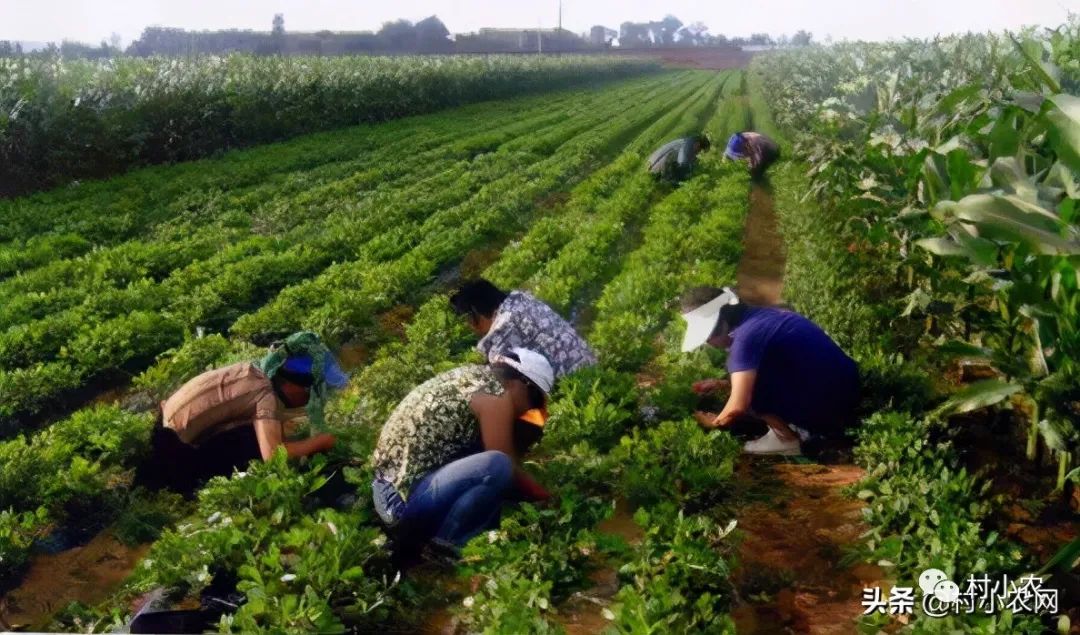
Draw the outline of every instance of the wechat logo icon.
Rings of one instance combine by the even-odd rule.
[[[941,602],[946,603],[952,603],[958,601],[960,594],[960,590],[958,585],[949,579],[943,571],[931,568],[923,571],[919,577],[919,586],[925,595],[932,595]]]

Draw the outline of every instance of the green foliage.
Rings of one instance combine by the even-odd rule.
[[[610,513],[611,506],[600,499],[583,497],[570,488],[559,491],[558,507],[542,509],[526,504],[503,519],[499,529],[477,536],[465,549],[463,574],[480,576],[482,583],[478,591],[467,599],[462,616],[469,627],[486,632],[501,632],[515,625],[547,632],[553,630],[544,617],[544,612],[552,608],[553,597],[565,597],[568,592],[584,584],[589,558],[598,548],[597,537],[590,529]]]
[[[677,501],[685,504],[706,497],[715,498],[724,496],[723,488],[729,484],[733,474],[735,460],[742,447],[730,434],[721,431],[705,432],[691,418],[681,421],[662,421],[657,426],[642,430],[633,430],[613,452],[620,476],[618,485],[621,493],[636,505],[655,505],[665,501]]]
[[[560,380],[550,408],[550,418],[546,426],[544,443],[565,448],[584,441],[603,453],[616,445],[632,423],[635,414],[634,377],[630,374],[594,367],[580,370]]]
[[[135,165],[193,159],[233,147],[274,141],[310,132],[402,117],[456,105],[606,79],[655,72],[659,67],[651,62],[599,57],[471,56],[409,58],[256,56],[235,54],[224,57],[178,59],[156,58],[123,58],[101,61],[25,57],[0,59],[0,153],[6,157],[0,195],[12,195],[79,178],[106,176]]]
[[[735,633],[734,623],[726,613],[731,604],[733,595],[728,564],[720,554],[730,550],[724,539],[734,527],[734,523],[723,529],[705,515],[687,516],[669,502],[651,510],[638,510],[634,521],[645,529],[645,535],[641,543],[634,548],[632,559],[620,568],[618,575],[627,582],[618,592],[614,609],[614,627],[618,633],[630,635],[677,632]]]

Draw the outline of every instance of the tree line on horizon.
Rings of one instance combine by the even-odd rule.
[[[140,37],[124,49],[117,34],[97,46],[76,42],[49,43],[44,50],[32,53],[84,58],[108,58],[121,55],[144,56],[158,55],[173,56],[242,52],[263,55],[433,54],[468,53],[577,52],[613,49],[635,49],[683,47],[804,46],[812,44],[812,34],[802,29],[792,37],[782,36],[776,39],[765,33],[729,38],[722,34],[712,34],[702,21],[686,24],[673,15],[651,22],[623,22],[617,30],[601,25],[593,26],[588,33],[578,34],[565,29],[505,29],[483,28],[474,33],[453,34],[435,14],[415,23],[403,19],[384,23],[378,31],[345,32],[325,30],[313,32],[286,32],[283,14],[275,14],[270,31],[236,30],[189,31],[184,29],[156,26],[146,27]],[[28,54],[18,42],[0,40],[0,58]]]

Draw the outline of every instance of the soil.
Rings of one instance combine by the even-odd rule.
[[[809,633],[827,635],[857,632],[856,621],[862,612],[861,599],[864,587],[885,586],[883,570],[874,565],[858,564],[848,567],[841,564],[847,547],[856,543],[866,528],[861,521],[861,502],[845,496],[840,490],[862,479],[863,471],[854,465],[825,465],[806,463],[776,463],[773,459],[745,456],[739,465],[736,482],[751,502],[737,510],[738,526],[742,536],[734,579],[739,598],[732,612],[739,633]]]
[[[148,549],[149,544],[132,547],[122,544],[109,532],[102,532],[86,544],[55,554],[35,557],[21,585],[0,599],[0,628],[43,630],[55,613],[70,603],[76,601],[86,604],[93,604],[103,600],[121,584]]]
[[[781,302],[785,261],[779,229],[773,206],[773,198],[769,186],[761,183],[753,183],[750,193],[750,205],[745,227],[743,242],[744,250],[737,272],[736,286],[741,298],[750,304],[775,305]]]

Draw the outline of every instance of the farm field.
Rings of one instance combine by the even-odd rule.
[[[596,82],[326,132],[0,201],[0,591],[0,628],[109,631],[125,624],[140,605],[192,608],[207,589],[229,591],[235,604],[213,628],[239,632],[645,633],[918,632],[1039,633],[1080,624],[1076,543],[1078,522],[1080,233],[1075,209],[1080,178],[1080,36],[1076,23],[1022,40],[988,35],[894,44],[841,44],[757,55],[747,69],[659,71],[649,64]],[[500,527],[473,540],[455,571],[425,566],[399,574],[371,505],[369,460],[381,425],[404,394],[436,373],[479,358],[473,335],[449,307],[448,292],[475,275],[534,294],[574,322],[602,362],[558,382],[545,437],[528,466],[554,494],[554,504],[506,508]],[[854,452],[813,459],[748,459],[732,435],[698,428],[692,381],[723,374],[723,351],[678,352],[683,328],[676,301],[683,288],[737,281],[755,303],[788,305],[816,321],[859,362],[864,381]],[[134,471],[148,453],[153,407],[190,377],[210,367],[259,356],[269,342],[301,328],[316,330],[339,351],[353,382],[327,406],[327,427],[339,440],[328,455],[289,464],[283,456],[207,484],[192,501],[134,486]],[[1043,574],[1061,593],[1058,608],[1043,615],[1017,610],[930,617],[920,605],[907,616],[863,611],[862,587],[912,586],[932,566],[951,576]],[[649,153],[665,141],[703,130],[714,140],[688,180],[675,187],[655,181],[642,167]],[[784,157],[760,183],[716,150],[732,132],[753,129],[780,141]],[[331,506],[317,496],[320,486],[345,479],[357,503]],[[108,559],[109,570],[68,578],[48,567],[96,567]]]

